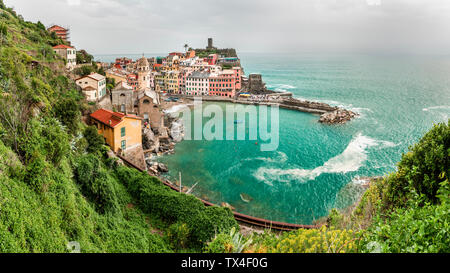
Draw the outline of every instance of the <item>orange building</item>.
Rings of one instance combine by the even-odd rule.
[[[54,33],[64,41],[68,41],[69,39],[69,30],[64,28],[57,25],[54,25],[47,29],[50,32],[56,32]]]
[[[127,115],[122,113],[114,112],[104,109],[100,109],[90,115],[98,130],[98,133],[104,136],[106,142],[114,152],[125,152],[132,149],[142,147],[142,118],[132,115]]]

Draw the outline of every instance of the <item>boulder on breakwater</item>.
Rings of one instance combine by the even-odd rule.
[[[347,122],[356,117],[358,114],[348,110],[344,109],[340,109],[333,111],[322,114],[319,120],[320,123],[331,124],[342,124]]]

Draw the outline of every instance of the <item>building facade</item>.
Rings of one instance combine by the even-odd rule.
[[[142,147],[142,118],[132,115],[127,115],[122,113],[114,112],[104,109],[100,109],[90,115],[92,122],[98,128],[98,133],[104,137],[106,142],[115,153],[126,152],[127,150]]]
[[[138,84],[138,90],[146,90],[144,89],[150,88],[150,65],[147,59],[148,58],[143,57],[137,61]]]
[[[76,66],[76,49],[73,47],[65,45],[58,45],[53,47],[53,51],[58,55],[62,57],[62,58],[66,60],[66,69],[71,70],[73,70]]]
[[[69,29],[67,29],[57,25],[53,25],[46,30],[49,32],[53,32],[60,38],[64,41],[69,41]]]
[[[97,73],[92,73],[92,74],[82,77],[79,78],[75,80],[76,84],[83,90],[83,93],[88,101],[97,101],[101,99],[107,94],[106,89],[106,77]]]
[[[186,93],[187,95],[198,96],[207,96],[209,92],[210,84],[210,74],[207,72],[197,71],[195,71],[186,77]]]
[[[120,82],[116,86],[111,92],[112,102],[111,100],[112,104],[114,110],[125,114],[134,113],[134,105],[135,97],[133,88],[130,86],[125,82]]]

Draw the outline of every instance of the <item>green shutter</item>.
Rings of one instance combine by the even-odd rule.
[[[126,134],[125,127],[121,128],[121,137],[124,137]]]

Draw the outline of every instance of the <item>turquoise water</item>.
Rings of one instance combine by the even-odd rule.
[[[319,116],[280,109],[280,144],[278,150],[273,152],[260,152],[260,140],[256,146],[254,141],[184,141],[176,146],[176,154],[157,159],[169,165],[169,176],[175,180],[181,171],[183,185],[191,186],[197,184],[193,191],[195,195],[208,198],[213,203],[229,202],[238,212],[272,220],[304,224],[310,224],[316,219],[327,215],[332,207],[344,208],[352,204],[361,192],[358,182],[359,177],[384,175],[394,170],[403,153],[437,122],[447,121],[450,114],[450,57],[362,56],[333,56],[270,54],[241,54],[241,59],[246,73],[260,73],[270,89],[292,92],[295,97],[319,101],[347,108],[360,113],[360,117],[344,125],[322,125],[317,122]],[[251,202],[243,202],[242,193],[251,197]]]

